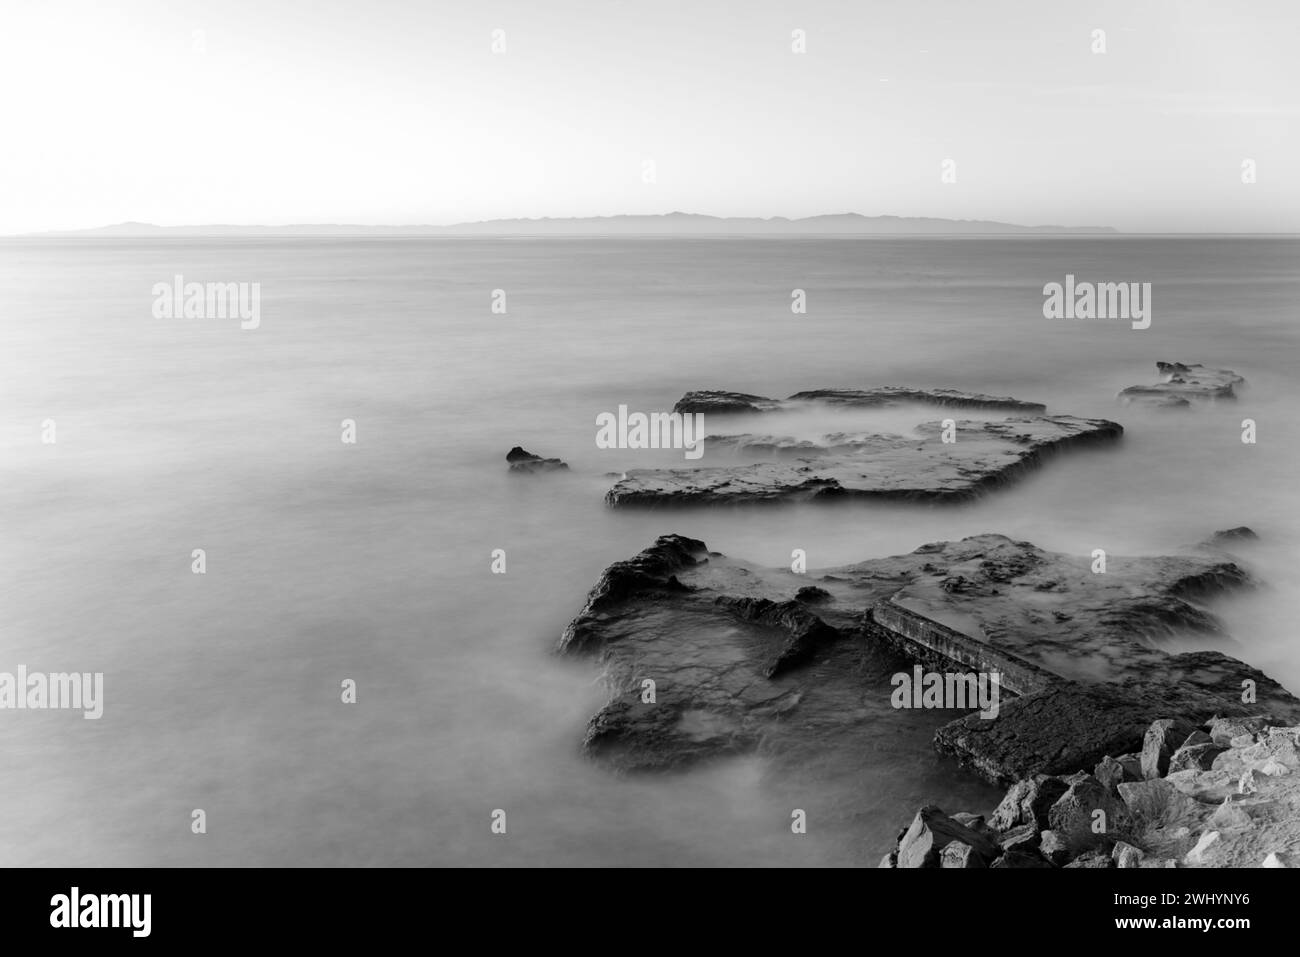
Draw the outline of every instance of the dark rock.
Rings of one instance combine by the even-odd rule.
[[[803,586],[796,593],[795,600],[806,604],[814,604],[832,600],[830,593],[824,589],[816,586]]]
[[[543,458],[516,446],[511,449],[506,456],[512,473],[533,474],[545,472],[567,470],[569,466],[558,458]]]
[[[1115,866],[1108,850],[1099,848],[1087,851],[1065,865],[1066,868],[1110,868]]]
[[[962,825],[934,806],[922,807],[898,846],[897,867],[902,868],[940,867],[940,855],[948,845],[954,841],[968,846],[983,862],[982,866],[986,866],[998,856],[1000,850],[996,844],[984,835]]]
[[[811,659],[819,648],[832,644],[841,637],[840,632],[812,613],[799,601],[776,602],[766,599],[719,596],[715,602],[729,609],[741,620],[777,629],[786,636],[762,670],[764,677],[773,678]]]
[[[625,770],[675,767],[707,756],[750,751],[761,745],[765,754],[800,761],[833,749],[860,755],[899,733],[934,735],[935,746],[1005,787],[1022,778],[1092,768],[1103,756],[1134,751],[1154,719],[1179,715],[1195,722],[1247,713],[1239,698],[1242,679],[1256,680],[1259,701],[1250,711],[1300,711],[1300,703],[1261,673],[1220,653],[1167,655],[1147,643],[1168,629],[1216,628],[1218,623],[1182,596],[1194,587],[1199,593],[1245,580],[1245,573],[1229,561],[1197,555],[1110,559],[1107,575],[1091,575],[1088,559],[1055,554],[994,534],[926,545],[911,553],[844,566],[819,575],[815,587],[829,595],[814,604],[790,598],[790,570],[763,570],[709,551],[701,541],[670,534],[630,560],[614,563],[603,573],[559,643],[561,653],[594,655],[603,667],[610,700],[588,724],[587,752]],[[932,730],[941,715],[893,708],[891,676],[911,669],[914,661],[945,670],[1047,675],[1040,691],[1013,698],[1006,683],[995,721],[973,714]],[[906,633],[881,624],[874,611],[886,600],[921,610],[934,627]],[[970,630],[955,668],[952,648],[932,641],[940,620],[963,621]],[[963,593],[945,593],[930,570],[938,565],[964,575],[973,585]],[[658,686],[655,702],[642,701],[642,682],[649,677]],[[1060,622],[1047,615],[1054,604],[1070,610],[1072,621]],[[1034,589],[1043,576],[1062,583],[1050,593]],[[1075,681],[1056,678],[1041,666],[1048,663]],[[1101,664],[1113,680],[1097,683]]]
[[[1064,866],[1070,859],[1071,855],[1069,846],[1066,841],[1058,832],[1049,829],[1041,832],[1039,836],[1039,851],[1042,856],[1055,866]]]
[[[1170,759],[1180,743],[1194,730],[1196,722],[1185,719],[1162,718],[1153,721],[1144,736],[1141,754],[1141,767],[1144,778],[1151,779],[1162,777],[1169,771]]]
[[[1030,825],[1039,830],[1048,827],[1049,813],[1051,807],[1067,790],[1068,785],[1058,778],[1045,775],[1037,776],[1016,782],[1008,791],[991,818],[990,824],[997,831],[1008,832],[1019,826]]]
[[[779,401],[745,393],[702,390],[689,392],[676,403],[673,409],[673,413],[687,413],[728,414],[773,411],[783,406]]]
[[[860,408],[883,408],[909,404],[918,404],[950,408],[1042,414],[1046,412],[1046,405],[1017,399],[942,389],[916,389],[894,386],[866,389],[824,389],[799,392],[784,401],[743,393],[709,390],[687,392],[676,404],[673,411],[683,413],[747,413],[786,410],[813,403]]]
[[[1127,775],[1126,767],[1117,759],[1107,755],[1096,765],[1093,774],[1110,792],[1115,793],[1118,784],[1126,780],[1132,780]]]
[[[1070,779],[1068,790],[1050,807],[1048,818],[1050,830],[1060,836],[1072,854],[1078,854],[1088,849],[1100,846],[1110,847],[1119,836],[1128,832],[1131,820],[1127,807],[1092,775],[1081,773]]]
[[[990,866],[994,868],[1048,868],[1053,867],[1037,850],[1031,847],[1017,846],[1008,850]]]
[[[1030,823],[1016,826],[1005,832],[996,840],[1005,853],[1014,847],[1036,848],[1039,843],[1039,830],[1035,824]]]
[[[1185,408],[1195,401],[1235,400],[1235,388],[1245,384],[1244,378],[1230,370],[1217,370],[1198,365],[1187,365],[1180,363],[1157,362],[1157,369],[1162,378],[1162,382],[1152,385],[1128,387],[1120,392],[1118,397],[1122,402],[1169,408]]]
[[[1177,714],[1180,727],[1188,729],[1218,713],[1240,713],[1259,707],[1240,704],[1241,681],[1248,678],[1256,682],[1259,702],[1281,713],[1293,714],[1300,702],[1260,671],[1218,652],[1196,652],[1167,656],[1163,664],[1150,663],[1152,670],[1144,677],[1104,683],[1071,682],[1004,702],[996,721],[989,721],[973,716],[951,722],[936,731],[935,746],[995,783],[1008,784],[1035,773],[1060,774],[1095,765],[1106,755],[1128,752],[1143,745],[1145,734],[1155,720]]]
[[[1197,731],[1190,737],[1195,738],[1198,734],[1205,740],[1185,743],[1171,757],[1167,773],[1171,774],[1186,770],[1208,770],[1213,767],[1215,758],[1227,748],[1213,743],[1205,733]]]

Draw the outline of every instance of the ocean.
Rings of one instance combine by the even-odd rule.
[[[991,810],[1000,793],[931,751],[934,714],[899,711],[866,752],[793,780],[759,756],[735,757],[671,775],[618,777],[584,759],[579,747],[586,720],[605,699],[593,662],[556,658],[553,646],[602,569],[674,531],[755,563],[786,567],[798,547],[814,569],[911,550],[927,542],[997,531],[1060,552],[1156,555],[1245,523],[1262,536],[1247,556],[1264,587],[1215,603],[1243,658],[1300,693],[1297,468],[1299,240],[1267,237],[1028,237],[999,238],[366,238],[0,240],[0,670],[103,672],[103,718],[65,711],[0,711],[0,861],[9,866],[248,865],[874,865],[923,802],[955,810]],[[870,504],[700,511],[610,510],[601,501],[615,471],[683,461],[680,452],[596,448],[596,415],[618,410],[666,411],[688,389],[719,388],[779,397],[804,389],[888,384],[963,389],[1046,402],[1050,411],[1118,420],[1127,430],[1120,446],[1062,456],[1018,484],[961,508]],[[1119,388],[1156,381],[1157,359],[1232,368],[1249,380],[1238,401],[1173,413],[1117,405]],[[1044,284],[1078,280],[1152,283],[1152,322],[1043,318]],[[188,281],[260,283],[261,321],[154,318],[152,286],[180,274]],[[514,445],[570,463],[568,475],[510,476],[504,455]],[[852,420],[906,429],[898,410]],[[791,834],[791,808],[807,811],[808,833]],[[506,550],[507,574],[491,573],[493,549]],[[1241,442],[1243,418],[1256,420],[1257,443]],[[793,289],[806,291],[807,314],[790,311]],[[507,834],[491,832],[495,810],[507,812]],[[355,422],[356,444],[340,441],[343,419]],[[356,682],[356,704],[340,701],[346,679]],[[206,573],[192,574],[193,550],[204,550]],[[493,290],[504,291],[506,312],[492,312]]]

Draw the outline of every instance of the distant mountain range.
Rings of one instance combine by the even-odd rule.
[[[314,224],[271,226],[244,225],[160,226],[147,223],[132,222],[81,230],[52,231],[28,235],[96,237],[276,236],[603,235],[910,235],[1117,234],[1113,227],[1093,226],[1068,227],[1051,225],[1027,226],[980,220],[957,220],[923,217],[866,216],[852,212],[799,218],[718,217],[677,212],[662,215],[625,215],[571,218],[505,219],[447,225],[382,226],[338,224]]]

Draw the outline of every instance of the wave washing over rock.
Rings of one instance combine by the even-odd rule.
[[[1088,559],[1048,552],[997,534],[926,545],[911,553],[829,569],[815,576],[755,567],[708,550],[703,542],[677,535],[663,536],[642,553],[607,568],[560,640],[561,653],[594,655],[603,665],[611,699],[589,722],[583,746],[589,754],[623,771],[665,768],[761,747],[768,753],[810,749],[870,732],[882,713],[872,705],[889,700],[888,675],[918,660],[1005,676],[1005,688],[1015,695],[992,721],[970,714],[938,729],[934,746],[993,782],[1006,784],[1039,774],[1067,774],[1137,746],[1153,721],[1167,716],[1196,725],[1214,717],[1263,710],[1300,721],[1300,701],[1257,669],[1215,650],[1168,655],[1153,645],[1163,635],[1197,633],[1229,643],[1219,621],[1199,600],[1250,584],[1250,576],[1227,553],[1207,544],[1173,556],[1112,558],[1106,574],[1093,574]],[[1242,681],[1253,682],[1258,703],[1242,704]],[[655,683],[654,701],[643,695],[647,678]]]
[[[1236,399],[1236,388],[1245,384],[1245,378],[1230,370],[1209,368],[1198,364],[1169,363],[1161,361],[1156,363],[1157,369],[1162,378],[1160,382],[1152,385],[1140,385],[1124,388],[1117,397],[1126,404],[1138,404],[1161,408],[1188,408],[1195,402],[1231,401]]]

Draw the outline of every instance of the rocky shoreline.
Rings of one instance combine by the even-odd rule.
[[[582,746],[590,757],[619,772],[657,771],[754,750],[779,760],[835,749],[859,754],[899,700],[891,692],[915,668],[918,689],[929,668],[953,690],[965,674],[992,678],[992,700],[958,698],[955,718],[933,725],[933,749],[1007,793],[989,817],[923,806],[881,865],[892,867],[1104,867],[1211,866],[1221,863],[1287,866],[1300,837],[1300,750],[1300,700],[1266,674],[1223,651],[1236,645],[1207,604],[1222,594],[1256,586],[1253,576],[1234,554],[1257,536],[1241,526],[1161,556],[1066,555],[993,533],[923,545],[912,552],[816,571],[762,568],[711,550],[701,541],[672,533],[604,571],[558,643],[559,654],[593,658],[602,668],[609,699],[589,720]],[[708,436],[712,452],[761,459],[716,467],[628,470],[605,496],[610,506],[690,505],[876,498],[920,502],[964,502],[1007,483],[1065,447],[1117,442],[1124,428],[1113,421],[1047,414],[1043,404],[972,393],[889,388],[812,390],[780,399],[725,391],[690,391],[674,412],[772,416],[812,408],[897,408],[916,404],[1014,414],[1004,419],[922,422],[911,436],[837,432],[814,439],[747,433]],[[1125,389],[1120,398],[1167,408],[1232,397],[1244,379],[1227,370],[1158,362],[1162,384]],[[548,470],[554,462],[514,449],[511,468]],[[1170,654],[1160,644],[1170,636],[1206,642],[1202,649]]]
[[[1038,774],[1069,773],[1135,747],[1153,721],[1167,716],[1197,725],[1218,715],[1244,715],[1263,709],[1300,722],[1300,701],[1260,671],[1219,651],[1163,652],[1155,643],[1165,635],[1196,633],[1232,645],[1203,600],[1251,584],[1251,577],[1231,556],[1208,542],[1172,556],[1112,558],[1107,573],[1095,574],[1086,558],[1047,552],[1030,544],[991,534],[923,546],[911,553],[805,574],[753,566],[709,550],[705,543],[679,535],[664,535],[642,553],[607,568],[560,639],[559,653],[594,657],[603,667],[610,698],[589,722],[583,746],[590,755],[621,771],[667,768],[758,748],[773,753],[871,733],[872,721],[889,710],[889,676],[916,663],[1002,675],[1008,698],[993,721],[970,713],[940,726],[934,746],[993,783],[1004,785]],[[1242,682],[1251,682],[1252,703],[1241,701]],[[645,698],[646,680],[653,682],[653,701]]]
[[[1218,716],[1196,726],[1179,719],[1158,719],[1145,731],[1139,751],[1105,756],[1091,769],[1064,775],[1039,774],[1016,782],[991,814],[947,813],[932,805],[921,808],[879,866],[891,868],[1066,868],[1291,867],[1300,865],[1300,774],[1300,726],[1288,725],[1266,714],[1232,718]]]

